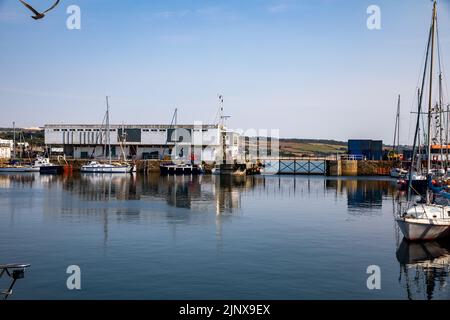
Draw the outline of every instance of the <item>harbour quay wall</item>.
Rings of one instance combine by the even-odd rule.
[[[377,175],[386,176],[390,175],[390,170],[395,166],[395,162],[393,161],[381,160],[368,160],[364,161],[358,161],[358,176]]]
[[[134,163],[136,164],[136,168],[138,172],[160,172],[160,164],[164,161],[158,160],[136,160]],[[68,168],[72,171],[80,171],[82,166],[88,164],[92,160],[82,159],[70,159],[62,160],[58,161],[57,159],[52,159],[52,163],[63,165]],[[96,161],[103,162],[105,161],[97,160]]]
[[[327,175],[330,176],[389,176],[390,170],[394,165],[394,161],[376,160],[327,160]]]
[[[277,160],[278,165],[277,168],[273,173],[286,174],[320,174],[330,176],[388,176],[391,168],[395,166],[394,161],[374,160],[347,160],[343,159],[335,160],[326,160],[324,159],[320,161],[314,160],[307,161],[305,160],[298,160],[293,162],[293,160]],[[136,160],[135,162],[138,172],[145,173],[156,173],[160,172],[160,164],[166,161],[162,160]],[[86,159],[68,159],[64,161],[59,161],[59,164],[63,165],[70,171],[79,171],[81,167],[91,161]],[[210,173],[214,163],[204,163],[205,173]],[[57,159],[52,159],[52,163],[58,163]]]

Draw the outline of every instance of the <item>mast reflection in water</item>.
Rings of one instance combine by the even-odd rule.
[[[399,280],[402,286],[404,286],[408,299],[426,299],[430,300],[434,298],[448,299],[448,286],[450,263],[450,242],[409,242],[403,239],[396,253],[397,258],[401,266]]]

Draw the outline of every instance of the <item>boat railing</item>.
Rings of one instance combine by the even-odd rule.
[[[397,213],[396,211],[397,216],[401,217],[405,216],[408,209],[413,208],[415,209],[415,217],[422,216],[427,219],[434,219],[438,218],[444,220],[450,220],[450,206],[447,204],[434,204],[434,206],[440,209],[439,216],[434,215],[430,218],[428,211],[423,207],[426,203],[420,203],[408,201],[399,201],[397,207]]]
[[[1,265],[0,263],[0,279],[5,274],[11,278],[12,280],[7,290],[2,291],[1,290],[0,295],[4,295],[4,300],[6,300],[13,292],[12,290],[17,280],[22,279],[24,278],[25,274],[25,269],[29,267],[31,265],[29,264],[5,264]]]

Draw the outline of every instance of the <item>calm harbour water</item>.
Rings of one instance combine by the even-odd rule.
[[[450,299],[449,279],[450,245],[445,243],[410,244],[403,242],[394,220],[394,199],[397,195],[395,181],[385,178],[336,178],[297,176],[252,176],[248,177],[184,176],[167,177],[138,175],[115,175],[45,176],[37,174],[0,174],[0,263],[23,262],[32,263],[24,278],[18,281],[11,299],[409,299]],[[70,264],[81,267],[81,290],[68,290],[66,269]],[[381,269],[381,290],[369,290],[366,285],[368,265],[378,265]],[[0,288],[6,287],[9,283],[2,277]]]

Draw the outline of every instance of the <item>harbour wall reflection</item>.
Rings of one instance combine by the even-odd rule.
[[[136,200],[153,200],[164,201],[169,206],[194,210],[213,211],[217,214],[238,212],[241,205],[241,196],[246,193],[266,194],[275,196],[294,197],[298,196],[309,197],[320,197],[332,194],[338,198],[346,198],[349,213],[355,213],[369,209],[372,212],[382,208],[383,198],[390,197],[395,198],[398,192],[395,183],[390,179],[302,177],[296,176],[251,176],[247,177],[233,176],[228,177],[211,175],[189,176],[132,175],[81,174],[68,176],[42,176],[32,174],[0,174],[0,188],[9,188],[12,184],[24,187],[32,187],[38,183],[43,188],[51,188],[55,189],[59,187],[82,200],[94,202]]]

